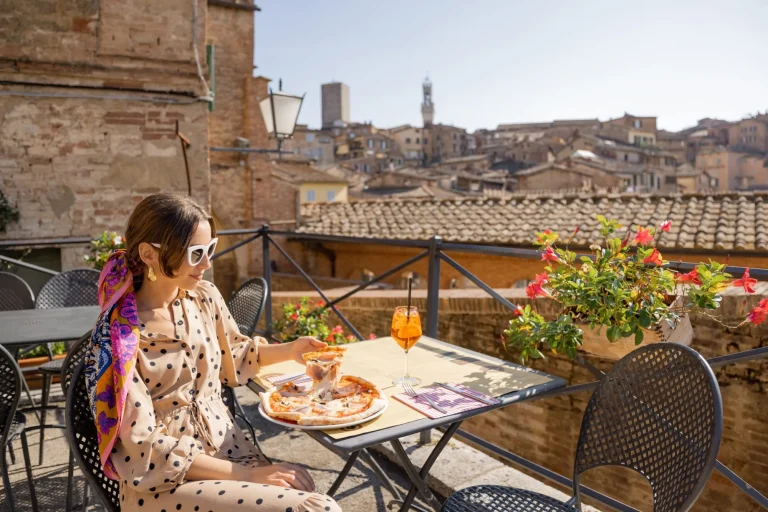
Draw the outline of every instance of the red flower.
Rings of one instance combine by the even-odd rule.
[[[671,227],[671,221],[667,220],[660,224],[660,228],[662,232],[669,232]]]
[[[518,317],[522,315],[524,311],[521,305],[516,305],[515,309],[512,312],[513,317]]]
[[[621,243],[621,249],[623,249],[628,245],[631,235],[631,231],[628,230],[625,237],[624,238]]]
[[[368,337],[369,340],[372,340],[377,338],[377,335],[374,333],[370,333]]]
[[[321,300],[316,303],[316,307],[320,308],[325,307],[325,302]]]
[[[754,325],[758,325],[764,322],[768,316],[768,299],[763,298],[757,306],[754,307],[747,317],[747,320]]]
[[[346,337],[346,340],[349,341],[354,341],[356,339],[354,335],[350,335]]]
[[[297,313],[293,313],[290,317],[291,320],[296,321],[298,319],[298,315]]]
[[[539,295],[543,296],[547,296],[550,294],[545,290],[543,289],[543,285],[549,281],[547,273],[543,273],[535,276],[535,281],[529,285],[526,289],[526,293],[529,298],[533,299]]]
[[[301,309],[302,305],[299,303],[294,306],[295,310],[298,311]]]
[[[559,258],[552,248],[548,245],[545,250],[542,254],[542,261],[547,261],[558,262]]]
[[[744,272],[744,274],[742,278],[732,282],[732,285],[738,287],[743,287],[746,293],[755,293],[754,285],[757,283],[757,280],[749,277],[749,268],[747,267]]]
[[[697,285],[701,285],[702,284],[698,275],[697,267],[688,273],[677,276],[676,280],[680,283],[689,283]]]
[[[335,340],[333,335],[329,334],[326,338],[326,342],[333,343]]]
[[[632,243],[637,243],[641,245],[647,245],[653,241],[653,236],[651,232],[650,228],[645,228],[638,226],[638,231]]]
[[[343,329],[340,325],[336,325],[331,331],[332,334],[341,334],[343,333]]]
[[[655,248],[652,253],[643,260],[643,263],[648,264],[654,264],[659,266],[663,264],[663,261],[660,252]]]

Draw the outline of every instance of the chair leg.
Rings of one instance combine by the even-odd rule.
[[[40,432],[39,455],[39,465],[43,465],[45,435],[45,430],[44,426],[46,425],[47,408],[49,401],[49,397],[52,380],[52,376],[48,374],[44,374],[43,378],[42,403],[42,409],[40,412],[40,426],[41,424]]]
[[[73,453],[70,448],[69,455],[68,472],[67,485],[66,506],[66,510],[69,511],[73,510],[72,503],[73,499],[74,485],[73,479],[74,467],[74,457]]]
[[[83,509],[82,507],[83,512],[86,512],[88,508],[89,500],[90,488],[87,480],[85,480],[84,485],[84,486]]]
[[[2,476],[3,484],[6,490],[6,497],[10,507],[11,512],[16,510],[13,495],[9,476],[8,471],[8,465],[6,448],[7,444],[1,447],[2,451]]]
[[[12,443],[9,441],[7,446],[10,454],[12,464],[16,464],[16,461],[15,452],[14,452]]]
[[[26,470],[30,492],[30,496],[32,503],[33,512],[39,512],[39,510],[31,467],[31,463],[27,441],[26,432],[22,432],[20,437],[21,437],[22,446]]]

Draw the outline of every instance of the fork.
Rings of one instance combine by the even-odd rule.
[[[422,398],[434,409],[444,414],[449,414],[446,410],[438,405],[432,400],[427,396],[423,394],[419,395],[409,382],[403,382],[402,385],[404,390],[406,394],[414,398]]]

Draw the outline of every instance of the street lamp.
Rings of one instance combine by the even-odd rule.
[[[277,140],[279,158],[281,158],[281,148],[283,140],[291,138],[294,132],[304,97],[282,93],[282,80],[279,80],[279,92],[274,92],[270,89],[268,97],[260,101],[260,107],[267,131],[269,135]]]

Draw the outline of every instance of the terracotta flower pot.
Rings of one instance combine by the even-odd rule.
[[[607,327],[603,326],[599,335],[596,329],[590,329],[588,325],[580,325],[583,332],[583,343],[579,350],[610,360],[619,360],[640,346],[651,343],[667,342],[678,343],[689,346],[694,336],[689,314],[682,314],[678,323],[673,328],[665,321],[649,329],[643,329],[643,341],[641,345],[635,345],[633,337],[621,338],[615,342],[610,342],[606,335]]]

